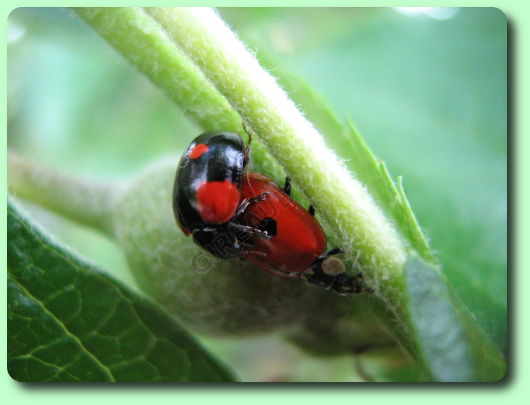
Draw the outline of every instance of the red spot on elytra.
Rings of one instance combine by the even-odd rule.
[[[188,153],[188,157],[191,159],[196,159],[198,158],[204,153],[208,150],[208,146],[206,144],[200,143],[193,146]]]
[[[226,223],[232,218],[238,206],[239,202],[240,192],[236,184],[226,180],[222,182],[218,181],[208,181],[199,185],[196,190],[196,207],[197,211],[205,223],[216,224]]]

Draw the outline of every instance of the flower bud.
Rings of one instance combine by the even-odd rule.
[[[198,332],[211,335],[232,335],[236,336],[269,332],[294,325],[312,311],[314,290],[301,280],[281,278],[267,273],[240,259],[219,259],[194,244],[191,237],[186,237],[176,224],[172,209],[172,190],[176,167],[174,162],[165,162],[152,167],[139,175],[118,193],[118,197],[114,205],[113,227],[116,238],[124,251],[129,265],[139,288],[173,314],[187,326]]]

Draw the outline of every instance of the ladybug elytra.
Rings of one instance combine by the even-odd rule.
[[[276,275],[287,277],[298,277],[333,290],[341,294],[348,295],[352,293],[362,291],[359,276],[351,277],[346,274],[343,262],[334,255],[341,253],[341,249],[333,249],[326,253],[327,239],[325,234],[320,225],[313,216],[314,212],[312,207],[307,210],[290,198],[290,183],[288,177],[283,189],[279,188],[274,181],[260,174],[250,173],[243,176],[242,184],[242,199],[250,200],[266,193],[266,198],[261,202],[249,206],[241,216],[241,220],[244,224],[268,233],[269,238],[252,238],[250,243],[254,249],[246,254],[246,259],[261,268]]]

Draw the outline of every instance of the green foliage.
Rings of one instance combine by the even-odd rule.
[[[462,10],[450,21],[407,20],[388,10],[318,10],[227,9],[220,11],[246,41],[257,44],[259,60],[275,75],[291,97],[323,135],[345,164],[364,184],[406,242],[425,261],[433,263],[432,245],[442,265],[441,270],[458,296],[454,297],[439,270],[418,259],[409,260],[403,269],[404,283],[395,285],[406,292],[405,311],[397,317],[388,302],[361,298],[358,305],[372,308],[411,350],[415,351],[425,370],[419,372],[416,366],[391,371],[389,352],[383,369],[367,367],[368,373],[386,381],[424,380],[426,368],[436,380],[499,380],[505,367],[502,358],[480,329],[485,329],[501,350],[506,344],[506,118],[505,71],[506,22],[495,9]],[[71,72],[96,71],[110,85],[100,92],[113,106],[113,112],[131,98],[140,100],[138,111],[126,111],[124,123],[96,126],[101,115],[93,112],[93,97],[71,114],[91,117],[76,129],[59,129],[69,136],[73,133],[85,134],[85,147],[95,147],[92,156],[108,156],[90,167],[89,156],[72,165],[75,154],[58,152],[47,156],[49,162],[64,161],[64,167],[88,167],[90,172],[108,173],[129,171],[165,150],[175,151],[183,147],[196,132],[180,118],[174,123],[172,108],[141,86],[140,90],[115,100],[118,88],[129,88],[138,74],[125,66],[115,63],[111,52],[94,54],[90,60],[113,60],[115,75],[101,74],[101,62],[84,71],[80,62]],[[156,261],[167,270],[170,262],[179,259],[178,251],[197,252],[187,239],[171,253],[169,243],[162,243],[164,253],[157,259],[157,240],[175,241],[168,207],[143,209],[143,198],[135,205],[135,193],[141,194],[142,188],[130,187],[129,201],[121,200],[121,209],[114,214],[115,228],[142,289],[159,298],[164,284],[148,271]],[[191,98],[197,110],[186,99],[197,92],[186,89],[188,96],[179,95],[178,81],[170,81],[171,70],[159,70],[165,60],[149,64],[146,59],[127,56],[127,52],[135,53],[134,41],[157,38],[155,30],[125,32],[134,38],[122,52],[169,95],[200,126],[209,130],[217,121],[201,116],[212,100],[226,106],[214,88],[198,84],[209,96]],[[362,334],[348,342],[349,319],[336,321],[307,318],[297,331],[297,342],[309,351],[358,347]],[[172,303],[169,294],[160,302],[187,316],[188,325],[199,329],[216,316],[197,318],[191,312],[199,307],[188,305],[201,296],[190,295]],[[288,70],[300,71],[323,91],[335,111],[351,115],[364,138],[351,126],[343,126],[327,105]],[[263,149],[253,150],[254,168],[281,180],[284,172]],[[47,91],[56,90],[47,83],[60,71],[59,67],[35,82],[31,90],[47,87]],[[393,184],[387,169],[404,176],[414,215],[403,192],[401,180]],[[151,138],[147,145],[137,133],[162,134],[161,127],[171,128],[170,134]],[[235,129],[240,118],[229,109],[221,113]],[[10,139],[11,146],[35,131],[13,126],[25,135]],[[191,292],[202,285],[191,274],[186,279]],[[46,115],[41,113],[41,119],[25,119],[46,129]],[[124,159],[112,147],[137,151]],[[154,177],[136,183],[146,188],[157,183]],[[400,335],[405,320],[409,321],[413,332]],[[367,144],[385,158],[385,163],[374,157]],[[168,44],[141,50],[146,54],[163,48]],[[277,60],[268,62],[264,54],[278,54]],[[136,14],[138,10],[112,10],[116,13]],[[71,81],[73,85],[83,82],[85,74]],[[111,170],[104,168],[109,160],[117,161]],[[243,284],[262,283],[251,276]],[[38,137],[25,150],[31,155]],[[218,286],[223,280],[213,278],[210,285]],[[61,35],[53,41],[61,41],[70,36]],[[127,208],[135,215],[125,219]],[[242,332],[255,328],[249,322]],[[152,67],[160,80],[148,73]],[[112,41],[112,32],[107,30],[107,40]],[[93,51],[89,45],[83,47],[87,53]],[[433,326],[434,319],[445,328]],[[140,20],[148,24],[145,13]],[[74,41],[78,49],[81,36]],[[461,302],[472,312],[468,315]],[[415,214],[424,228],[419,228]],[[102,122],[113,122],[108,116]]]
[[[437,269],[416,257],[408,257],[404,270],[408,300],[408,306],[411,320],[419,347],[418,351],[425,367],[436,381],[460,382],[465,381],[498,381],[503,378],[506,371],[506,365],[494,347],[483,334],[452,294],[445,280]]]
[[[8,209],[8,368],[11,377],[20,381],[231,381],[230,374],[197,344],[170,316],[150,302],[94,268],[51,241],[38,230],[9,202]]]

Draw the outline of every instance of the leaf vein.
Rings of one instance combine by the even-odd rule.
[[[62,328],[66,335],[71,337],[79,346],[86,355],[94,361],[104,372],[111,381],[116,381],[114,376],[108,367],[104,364],[92,353],[85,347],[81,340],[70,331],[68,329],[61,320],[56,317],[42,302],[34,296],[17,280],[13,277],[18,286],[31,298],[54,320],[58,323],[58,325]]]

